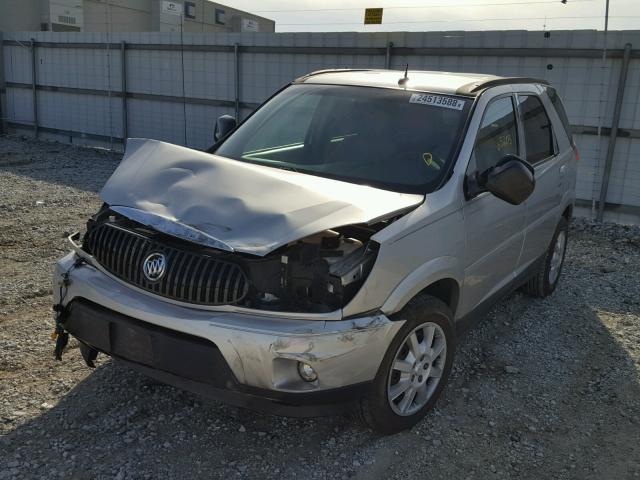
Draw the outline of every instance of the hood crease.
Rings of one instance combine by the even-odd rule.
[[[424,195],[397,193],[368,186],[242,162],[163,142],[145,139],[129,139],[123,160],[100,192],[101,198],[115,210],[125,216],[165,233],[217,248],[262,256],[285,244],[327,229],[353,224],[367,223],[406,211],[422,203]]]

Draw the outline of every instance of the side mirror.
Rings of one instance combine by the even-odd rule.
[[[513,155],[507,155],[495,166],[480,175],[480,185],[495,196],[513,205],[518,205],[525,201],[531,194],[535,187],[534,169],[528,163]]]
[[[217,119],[214,130],[214,141],[217,142],[229,134],[237,125],[235,118],[229,115],[222,115]]]
[[[476,174],[472,177],[467,177],[465,184],[465,191],[467,199],[472,198],[482,192],[488,191],[498,198],[514,205],[522,204],[531,194],[535,187],[534,169],[528,163],[513,155],[506,155],[498,164],[481,173]]]

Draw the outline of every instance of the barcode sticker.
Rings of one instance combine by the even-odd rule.
[[[414,103],[441,107],[453,109],[458,110],[463,110],[466,101],[459,99],[455,98],[429,94],[412,94],[409,101],[410,103]]]

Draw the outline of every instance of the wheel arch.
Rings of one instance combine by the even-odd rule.
[[[454,315],[460,302],[461,287],[464,276],[463,270],[458,259],[454,257],[441,257],[427,262],[412,272],[401,281],[384,303],[381,309],[385,315],[390,315],[400,310],[413,298],[421,294],[427,294],[439,299],[449,306]]]
[[[456,280],[450,277],[448,278],[443,278],[432,283],[420,291],[417,295],[426,294],[439,299],[445,303],[451,310],[455,314],[458,304],[460,296],[460,286]]]

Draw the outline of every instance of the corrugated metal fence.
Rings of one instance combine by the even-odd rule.
[[[212,143],[214,119],[225,113],[244,117],[273,92],[300,75],[323,68],[354,67],[403,69],[407,62],[412,69],[436,70],[545,78],[557,87],[563,98],[580,147],[578,196],[588,209],[596,204],[609,163],[610,171],[606,196],[608,210],[640,218],[640,49],[640,31],[608,32],[604,58],[605,34],[593,31],[555,31],[551,32],[501,31],[495,32],[291,33],[273,34],[184,34],[156,33],[73,33],[29,32],[5,33],[2,43],[3,120],[10,131],[28,131],[45,138],[121,149],[125,137],[149,137],[203,149]],[[614,137],[615,148],[607,163],[610,138]],[[620,81],[627,78],[623,89]]]

